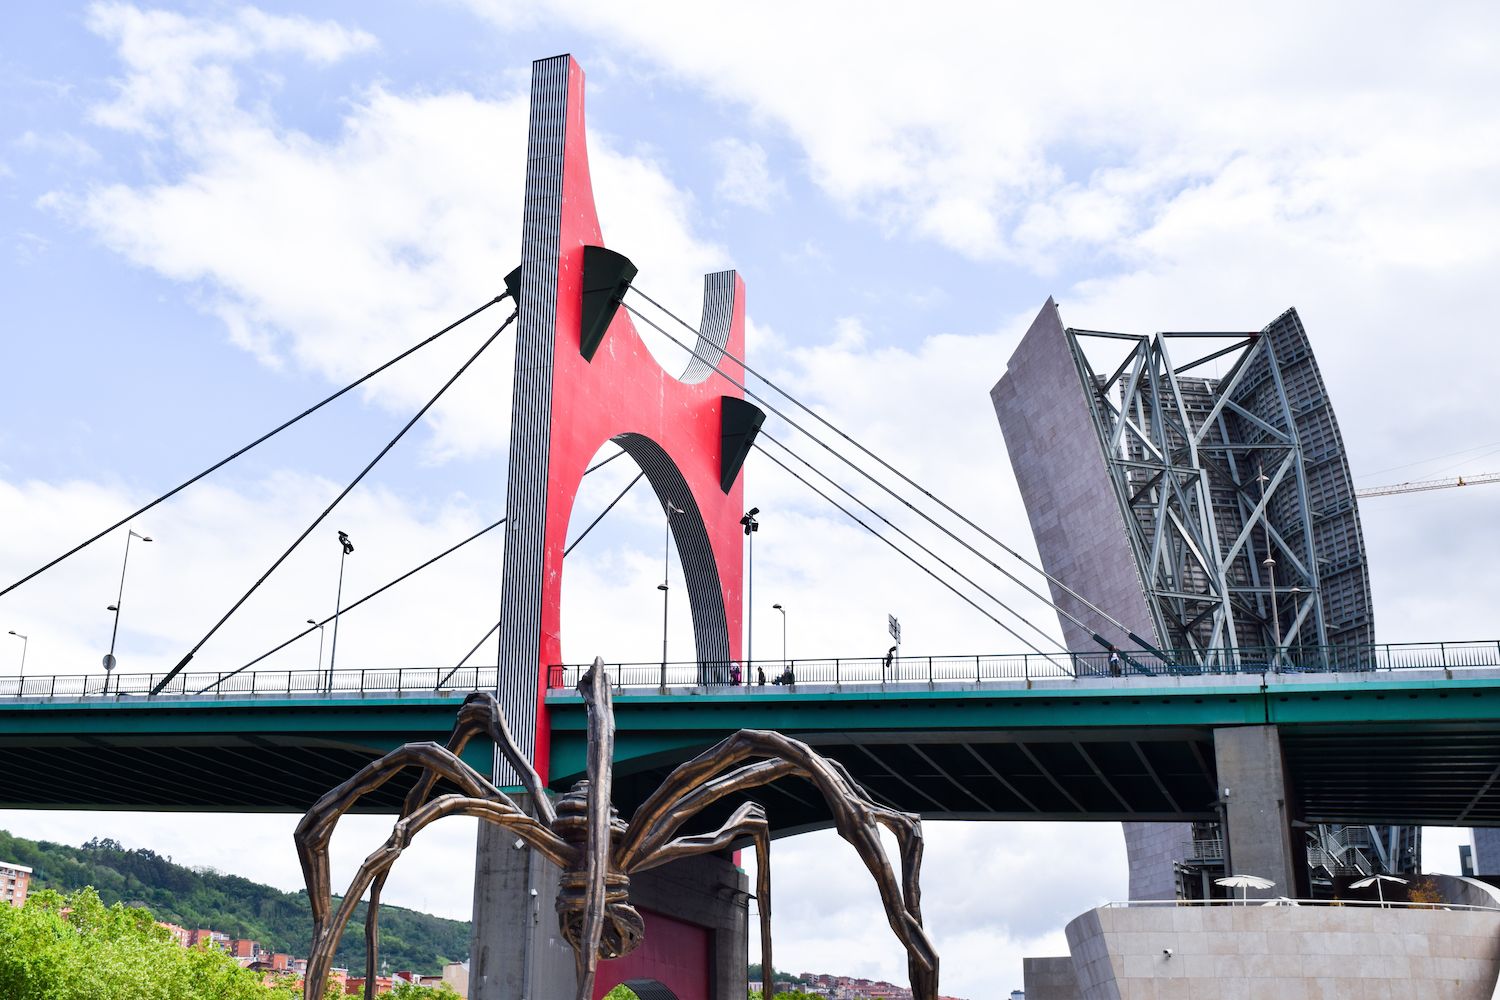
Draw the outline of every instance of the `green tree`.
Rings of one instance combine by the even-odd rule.
[[[459,1000],[459,994],[445,983],[435,987],[430,987],[409,983],[402,983],[385,995],[392,1000]]]
[[[207,868],[189,869],[146,849],[128,850],[110,838],[96,838],[81,847],[26,840],[0,829],[0,857],[34,868],[33,887],[70,893],[91,885],[104,902],[146,907],[159,919],[191,928],[212,928],[234,937],[255,940],[270,951],[304,955],[312,938],[311,912],[305,892],[289,893]],[[409,969],[428,974],[439,973],[447,959],[467,957],[470,938],[469,922],[443,919],[385,904],[381,909],[382,959],[395,969]],[[362,926],[366,907],[360,903],[335,957],[334,965],[363,970],[367,961]]]
[[[261,974],[244,969],[218,949],[183,949],[164,928],[158,927],[149,911],[117,904],[106,906],[93,888],[84,888],[66,897],[44,888],[29,896],[25,908],[0,907],[0,996],[10,1000],[277,1000],[296,1000],[297,993],[289,986],[265,986]]]

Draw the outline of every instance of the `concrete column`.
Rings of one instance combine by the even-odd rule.
[[[571,1000],[577,989],[573,951],[560,934],[555,906],[560,870],[504,829],[488,823],[480,823],[476,859],[469,997],[475,1000]],[[712,1000],[742,1000],[748,990],[748,878],[731,862],[718,856],[701,856],[631,876],[631,903],[710,930]]]
[[[1270,725],[1219,728],[1214,733],[1219,792],[1225,801],[1227,858],[1233,874],[1259,875],[1277,883],[1272,890],[1248,890],[1249,899],[1305,895],[1306,861],[1300,840],[1293,837],[1278,728]]]
[[[573,951],[560,934],[555,907],[560,869],[508,831],[493,824],[479,823],[475,872],[469,997],[474,1000],[571,1000],[577,988]]]

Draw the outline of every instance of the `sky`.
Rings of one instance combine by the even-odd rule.
[[[494,295],[518,258],[530,61],[570,51],[587,71],[590,160],[606,241],[641,267],[637,285],[684,317],[698,316],[702,273],[734,267],[747,281],[750,363],[1024,554],[1035,554],[987,392],[1049,294],[1069,326],[1108,330],[1257,329],[1293,305],[1310,331],[1359,486],[1500,470],[1495,277],[1500,260],[1500,13],[1487,4],[1271,3],[1243,6],[926,3],[918,14],[844,4],[511,3],[506,0],[234,5],[205,2],[16,5],[0,40],[0,350],[0,575],[5,585]],[[139,520],[115,645],[122,672],[160,671],[176,662],[494,327],[476,321]],[[500,517],[511,357],[497,348],[482,360],[199,653],[195,669],[232,669],[333,610],[340,529],[353,537],[344,588],[362,594]],[[909,654],[1017,651],[1020,644],[756,455],[749,459],[746,500],[764,510],[756,539],[753,646],[761,657],[786,650],[792,656],[882,654],[888,613],[900,617]],[[924,911],[944,961],[944,992],[978,999],[1019,987],[1021,955],[1063,953],[1065,920],[1126,890],[1123,843],[1116,825],[930,824]],[[1500,488],[1478,487],[1367,500],[1361,508],[1381,642],[1496,638]],[[568,561],[563,613],[565,659],[652,662],[660,653],[661,509],[644,489],[630,493]],[[488,536],[341,622],[340,665],[452,665],[494,624],[501,542]],[[848,849],[828,833],[777,842],[777,965],[899,979],[904,971],[869,886],[829,858]],[[0,828],[75,844],[98,834],[295,890],[292,818],[4,812]],[[109,647],[124,529],[0,599],[0,631],[25,633],[26,673],[97,673]],[[388,901],[466,918],[473,828],[457,821],[423,835],[386,889]],[[588,480],[572,516],[576,534],[634,475],[622,461]],[[979,564],[952,558],[1053,635],[1051,612]],[[343,873],[385,835],[372,818],[336,843]],[[1428,831],[1428,869],[1453,870],[1458,833]],[[317,666],[315,635],[266,661],[277,670]],[[22,642],[5,634],[0,675],[19,672]],[[690,623],[678,614],[667,635],[673,649],[691,649]],[[670,371],[686,360],[663,340],[649,344]]]

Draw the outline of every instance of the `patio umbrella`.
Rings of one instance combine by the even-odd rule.
[[[1383,874],[1375,874],[1357,881],[1350,884],[1350,888],[1363,888],[1375,883],[1377,891],[1381,905],[1385,908],[1382,883],[1388,881],[1404,885],[1409,884],[1409,880],[1395,876]]]
[[[1259,876],[1249,875],[1230,875],[1213,880],[1215,884],[1226,887],[1242,889],[1242,903],[1246,901],[1249,888],[1266,889],[1274,887],[1276,882]]]
[[[1300,906],[1300,903],[1289,897],[1282,896],[1267,901],[1258,905],[1263,907],[1282,906]]]

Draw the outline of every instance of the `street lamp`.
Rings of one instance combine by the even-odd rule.
[[[29,644],[29,638],[11,629],[8,634],[22,639],[23,643],[23,649],[21,657],[20,674],[21,678],[24,679],[24,669],[27,649]]]
[[[109,652],[103,657],[103,665],[106,671],[106,681],[103,693],[108,693],[110,675],[117,663],[114,653],[116,643],[120,613],[123,597],[123,591],[131,539],[138,538],[145,543],[151,543],[153,538],[138,533],[132,529],[128,529],[127,538],[122,565],[122,569],[116,602],[106,609],[115,613]]]
[[[656,587],[663,595],[663,632],[660,686],[664,691],[667,684],[668,643],[668,610],[670,567],[671,523],[674,516],[684,512],[668,500],[665,505],[666,525],[664,536],[664,571],[663,582]]]
[[[322,665],[322,658],[324,639],[324,635],[325,623],[320,623],[313,619],[307,619],[306,623],[314,626],[319,630],[320,636],[319,649],[317,665],[317,671],[321,673]]]
[[[782,638],[783,668],[783,673],[789,669],[789,662],[787,658],[787,620],[786,611],[781,603],[773,604],[773,609],[780,612],[783,620]]]
[[[747,593],[746,660],[747,670],[753,663],[753,534],[759,530],[759,524],[755,517],[761,510],[757,507],[753,507],[740,518],[749,547]]]
[[[341,599],[342,581],[344,573],[344,565],[347,555],[353,553],[354,548],[348,534],[338,530],[337,534],[341,549],[340,567],[336,597],[333,635],[330,653],[330,662],[327,675],[327,692],[332,692],[337,643],[339,618],[341,607]]]

